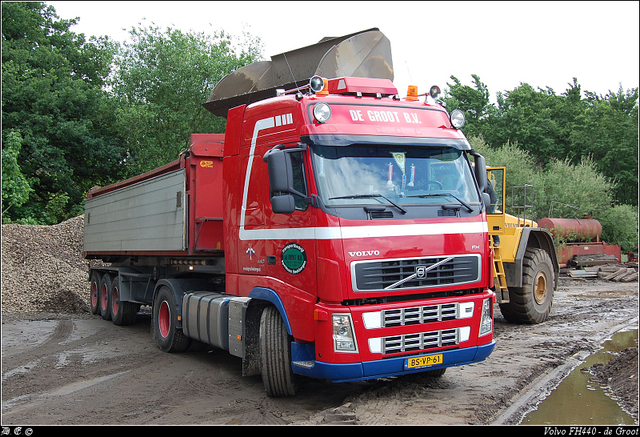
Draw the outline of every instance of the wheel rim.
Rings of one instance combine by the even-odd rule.
[[[171,324],[169,307],[166,301],[163,301],[160,307],[158,317],[158,325],[161,336],[165,338],[168,336]]]
[[[91,303],[93,308],[96,308],[98,304],[98,286],[97,282],[93,281],[91,285]]]
[[[104,284],[101,289],[101,307],[103,310],[107,310],[108,306],[108,292],[106,284]]]
[[[534,287],[534,297],[537,304],[543,304],[546,298],[547,292],[547,277],[543,272],[539,272],[535,278]]]
[[[112,291],[112,313],[113,315],[117,315],[119,307],[119,291],[117,286],[113,286]]]

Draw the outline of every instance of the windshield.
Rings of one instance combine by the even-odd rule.
[[[445,147],[349,146],[335,147],[313,145],[312,150],[313,164],[320,196],[324,204],[329,207],[380,204],[386,205],[443,204],[455,203],[470,211],[470,204],[479,204],[479,199],[469,164],[463,152],[457,149]]]

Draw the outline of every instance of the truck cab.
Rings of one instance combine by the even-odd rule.
[[[480,159],[441,105],[401,99],[390,80],[344,77],[322,81],[323,88],[310,93],[295,92],[230,109],[224,148],[223,192],[226,200],[224,223],[227,294],[270,301],[278,310],[290,337],[293,373],[341,381],[365,379],[463,364],[484,359],[493,349],[492,331],[493,293],[489,290],[493,276],[482,185],[487,175],[477,179],[469,159]]]

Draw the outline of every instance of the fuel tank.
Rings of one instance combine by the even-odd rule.
[[[569,241],[598,241],[602,231],[602,227],[599,221],[591,218],[585,218],[581,219],[573,218],[544,218],[538,221],[539,226],[550,231],[554,237],[559,237]]]

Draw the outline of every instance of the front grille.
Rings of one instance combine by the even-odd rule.
[[[458,336],[458,328],[444,330],[386,337],[382,338],[382,354],[418,351],[440,347],[449,346],[454,346],[459,343]]]
[[[480,255],[466,255],[462,256],[399,259],[372,261],[361,261],[352,263],[351,268],[353,289],[357,292],[388,291],[456,285],[474,282],[480,280]]]
[[[401,326],[426,323],[450,320],[456,319],[458,304],[455,303],[432,305],[419,307],[403,308],[382,311],[382,315],[383,327]]]

